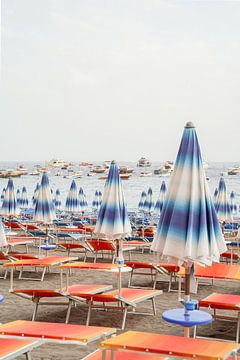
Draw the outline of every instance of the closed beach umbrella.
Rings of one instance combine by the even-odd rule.
[[[166,256],[171,262],[185,266],[185,294],[187,299],[189,298],[190,288],[190,268],[193,263],[210,266],[214,262],[219,262],[220,254],[226,251],[226,247],[206,179],[205,173],[203,167],[200,149],[194,125],[191,123],[187,123],[184,130],[180,146],[173,171],[171,175],[170,181],[166,197],[160,217],[156,234],[152,243],[151,250],[158,252],[161,256]]]
[[[57,189],[55,194],[54,205],[56,210],[60,210],[61,206],[60,194],[60,190],[58,189]]]
[[[214,194],[213,197],[213,202],[215,207],[216,207],[218,195],[218,188],[215,188]]]
[[[14,187],[12,179],[10,178],[8,181],[8,182],[4,199],[2,205],[1,211],[1,215],[8,216],[10,217],[15,215],[18,213],[17,208],[17,204],[15,196]]]
[[[140,200],[138,204],[138,207],[139,211],[143,211],[144,209],[144,204],[146,200],[147,195],[145,191],[144,190],[141,194],[141,196]]]
[[[49,224],[53,222],[56,218],[55,210],[53,201],[49,185],[49,181],[47,173],[43,173],[40,186],[38,195],[35,208],[34,216],[34,220],[45,224]]]
[[[119,172],[117,165],[113,160],[109,169],[107,181],[106,179],[104,190],[103,199],[99,212],[97,222],[95,228],[95,233],[100,237],[114,240],[123,238],[131,234],[131,227],[125,203]]]
[[[102,201],[102,193],[103,192],[99,191],[99,203],[101,207]]]
[[[235,201],[235,193],[233,190],[230,195],[230,208],[232,212],[233,215],[237,213],[237,205]]]
[[[70,188],[66,201],[66,205],[65,207],[67,212],[72,212],[70,213],[79,212],[79,202],[77,188],[75,181],[73,180],[71,184]]]
[[[6,190],[4,187],[1,194],[1,198],[2,202],[5,196]]]
[[[83,190],[81,186],[79,192],[79,208],[81,212],[85,212],[87,208],[87,206],[86,195],[85,195]]]
[[[16,194],[16,196],[17,206],[21,207],[20,206],[21,200],[21,194],[20,189],[17,189]]]
[[[144,206],[143,208],[144,212],[148,213],[146,214],[151,214],[152,211],[154,207],[153,196],[152,188],[150,187],[148,190],[145,202],[144,201]]]
[[[36,202],[37,200],[40,187],[39,183],[38,182],[34,191],[34,193],[32,199],[33,206],[37,205],[36,204]]]
[[[28,204],[27,191],[25,186],[23,186],[20,200],[19,205],[19,206],[21,209],[25,209],[28,208]]]
[[[163,207],[164,202],[166,195],[166,186],[165,181],[162,181],[162,183],[160,189],[159,197],[155,205],[154,209],[154,213],[157,213],[155,214],[160,215],[161,212]]]
[[[92,207],[93,211],[98,211],[98,210],[100,206],[99,198],[99,194],[98,190],[96,190],[94,196],[94,198],[92,202]]]
[[[224,228],[224,223],[227,221],[232,221],[233,219],[230,203],[227,192],[226,187],[225,181],[224,181],[223,177],[221,177],[219,183],[218,192],[218,196],[216,204],[216,208],[217,216],[220,222],[223,224],[222,229]]]

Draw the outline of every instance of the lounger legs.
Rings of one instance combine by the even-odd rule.
[[[24,355],[26,355],[26,360],[31,360],[31,356],[30,352],[28,352]]]
[[[69,301],[66,317],[65,321],[66,325],[69,321],[71,310],[73,302],[74,301],[70,300]]]
[[[125,307],[123,315],[122,325],[121,330],[124,330],[125,328],[127,313],[128,309],[129,308]]]
[[[91,316],[92,305],[92,301],[89,301],[88,313],[87,316],[86,325],[89,325]]]
[[[150,300],[152,301],[153,315],[156,316],[156,310],[155,299],[153,298]]]
[[[239,335],[240,337],[240,312],[238,312],[237,328],[236,333],[236,342],[238,343],[240,340]]]
[[[33,301],[35,302],[35,306],[32,317],[32,321],[36,321],[35,320],[37,313],[39,303],[39,299],[37,298]]]

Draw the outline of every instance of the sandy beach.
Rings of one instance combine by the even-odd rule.
[[[167,277],[163,276],[157,284],[157,289],[163,289],[163,294],[156,298],[157,317],[133,314],[127,314],[126,330],[134,330],[179,335],[183,335],[183,328],[167,323],[161,319],[161,315],[164,310],[179,307],[180,305],[178,301],[176,292],[167,293]],[[1,279],[1,293],[6,298],[0,305],[1,322],[4,323],[18,319],[31,320],[33,305],[30,301],[19,298],[14,295],[9,293],[9,277],[5,281]],[[99,347],[96,341],[85,348],[75,345],[64,345],[50,344],[44,345],[32,351],[32,358],[35,360],[45,360],[66,359],[79,360]],[[71,277],[71,284],[89,283],[96,284],[110,284],[116,287],[116,275],[98,271],[85,271],[75,270]],[[198,329],[198,335],[203,334],[212,337],[220,337],[223,333],[225,339],[234,339],[236,328],[236,324],[232,322],[221,321],[217,320],[211,325],[203,326]],[[14,288],[43,288],[55,289],[60,287],[60,277],[58,268],[47,274],[43,282],[24,280],[17,280],[17,272],[15,272],[14,284]],[[192,297],[198,299],[202,298],[214,292],[235,294],[239,294],[239,285],[237,282],[219,281],[215,281],[213,286],[208,280],[208,284],[200,284],[198,294]],[[66,306],[40,306],[36,320],[39,321],[46,321],[64,323],[66,314]],[[121,322],[122,315],[118,312],[100,312],[95,310],[92,315],[91,325],[114,327],[118,327]],[[87,313],[87,307],[82,305],[72,308],[70,320],[70,324],[85,324]],[[152,255],[148,254],[141,254],[136,252],[132,254],[132,260],[145,261],[153,261]],[[150,277],[144,276],[140,277],[136,276],[135,283],[140,285],[151,286]],[[142,312],[151,311],[151,307],[150,303],[146,302],[140,304],[137,309]],[[123,286],[127,286],[128,276],[126,273],[123,277]],[[18,359],[26,359],[23,356]],[[87,259],[91,262],[91,257]]]

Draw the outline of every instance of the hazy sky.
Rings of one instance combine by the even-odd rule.
[[[48,160],[54,157],[81,161],[110,159],[136,161],[143,155],[152,160],[175,160],[184,125],[188,120],[195,123],[204,159],[208,161],[240,161],[240,22],[240,1],[123,0],[2,0],[2,95],[1,118],[0,160]]]

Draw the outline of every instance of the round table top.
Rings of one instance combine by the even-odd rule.
[[[212,322],[212,317],[209,313],[199,310],[193,310],[188,312],[189,315],[185,315],[185,310],[184,308],[182,309],[174,309],[168,310],[163,312],[162,317],[165,321],[176,324],[181,325],[185,327],[189,327],[193,326],[200,325],[208,324]]]
[[[1,303],[4,299],[4,296],[0,294],[0,301]]]
[[[55,244],[43,244],[45,245],[41,245],[40,248],[44,250],[49,250],[54,249],[58,246]]]

